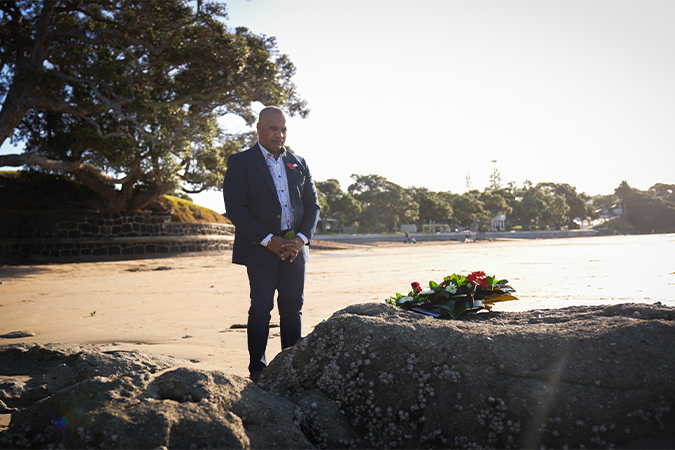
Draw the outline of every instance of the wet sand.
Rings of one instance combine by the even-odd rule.
[[[37,336],[14,339],[0,339],[0,345],[15,343],[77,343],[98,344],[105,350],[139,350],[170,355],[193,361],[190,366],[247,376],[246,329],[236,327],[246,323],[248,304],[248,283],[245,267],[230,264],[231,254],[112,262],[13,266],[0,267],[0,335],[19,330],[33,331]],[[303,324],[303,336],[334,312],[354,303],[380,301],[396,292],[406,293],[413,280],[425,285],[430,280],[440,281],[444,275],[480,270],[509,279],[521,301],[497,304],[496,311],[510,311],[559,307],[582,304],[603,304],[636,301],[647,303],[659,301],[675,307],[675,278],[668,250],[675,246],[675,235],[657,237],[619,238],[585,238],[532,241],[498,241],[494,242],[361,245],[343,245],[337,250],[313,250],[308,267]],[[267,356],[270,361],[280,350],[279,328],[272,328]],[[656,249],[665,256],[651,256],[647,264],[635,256]],[[642,278],[641,284],[628,280],[627,275]],[[272,322],[278,324],[278,316],[274,310]]]

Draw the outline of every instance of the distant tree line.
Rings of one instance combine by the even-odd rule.
[[[623,218],[631,226],[643,231],[675,229],[675,185],[657,184],[645,192],[629,187],[625,181],[617,188],[614,195],[592,198],[568,184],[525,182],[521,187],[512,182],[502,187],[500,175],[496,172],[491,175],[490,186],[481,191],[475,189],[459,194],[447,191],[435,192],[423,187],[404,188],[379,175],[352,175],[353,183],[344,192],[337,180],[330,179],[316,183],[320,196],[323,217],[335,220],[333,228],[357,226],[360,232],[380,232],[391,231],[402,224],[416,224],[421,231],[423,224],[447,224],[453,229],[467,229],[490,230],[491,219],[504,214],[506,229],[579,229],[579,221],[597,219],[603,210],[610,212],[622,206],[627,213]]]
[[[675,231],[675,184],[656,183],[645,192],[631,187],[624,180],[615,191],[615,197],[619,199],[619,203],[622,208],[622,215],[628,225],[644,232],[652,232]]]

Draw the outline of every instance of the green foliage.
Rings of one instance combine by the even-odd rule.
[[[450,192],[435,192],[423,187],[403,188],[378,175],[351,175],[355,182],[348,187],[349,194],[342,191],[337,180],[331,179],[325,182],[318,182],[317,186],[326,199],[327,207],[324,211],[331,217],[340,218],[341,224],[346,225],[349,220],[355,222],[360,207],[362,231],[379,232],[390,230],[394,223],[448,223],[489,231],[487,221],[501,212],[505,214],[512,230],[533,230],[556,229],[565,225],[570,229],[578,228],[575,218],[594,219],[599,216],[595,209],[614,207],[616,195],[608,195],[589,202],[590,198],[585,193],[577,193],[576,188],[568,184],[544,183],[533,184],[527,180],[520,188],[511,182],[497,189],[471,190],[462,194],[454,194]],[[675,185],[658,183],[646,192],[634,190],[624,182],[615,192],[628,212],[628,217],[635,227],[644,231],[675,230],[675,189]]]
[[[84,2],[61,1],[3,2],[0,6],[0,98],[3,102],[0,112],[0,143],[10,136],[26,142],[26,154],[0,156],[0,165],[33,165],[45,170],[70,173],[99,197],[88,206],[105,211],[135,211],[143,208],[162,195],[176,188],[192,193],[220,186],[228,155],[239,151],[250,136],[226,136],[218,127],[215,117],[227,113],[239,115],[250,125],[256,120],[250,105],[255,102],[283,105],[290,114],[307,115],[306,103],[298,97],[291,79],[295,70],[288,57],[278,52],[275,39],[254,34],[243,27],[230,32],[221,20],[226,17],[224,4],[198,1],[195,10],[187,0],[95,0]]]
[[[359,219],[362,210],[361,205],[351,194],[343,192],[337,179],[329,179],[326,181],[316,183],[317,190],[320,191],[326,203],[322,208],[322,214],[337,220],[337,226],[344,227],[353,226]]]
[[[510,215],[513,209],[508,203],[507,200],[508,196],[505,189],[498,189],[490,191],[486,189],[483,193],[481,193],[479,198],[483,205],[486,217],[490,219],[501,213],[506,215]],[[484,231],[489,231],[490,227],[486,223],[483,227]],[[488,230],[484,230],[486,226]]]
[[[418,206],[418,224],[435,223],[448,223],[452,220],[453,211],[452,204],[440,194],[423,187],[412,187],[407,190],[411,198]]]
[[[661,231],[671,231],[675,230],[675,203],[657,196],[655,191],[642,191],[632,188],[625,181],[614,191],[621,198],[624,208],[624,216],[630,225],[644,232]]]
[[[457,222],[464,227],[468,227],[475,222],[482,220],[488,220],[489,218],[484,208],[484,204],[480,199],[480,192],[473,190],[454,197],[452,207],[453,205],[454,217]]]
[[[175,222],[190,222],[213,223],[222,223],[227,224],[231,223],[227,218],[210,209],[199,206],[190,201],[169,195],[165,195],[156,201],[166,209],[171,211],[171,220]]]
[[[613,218],[595,227],[595,229],[610,229],[620,231],[625,231],[634,229],[625,219],[621,218]]]
[[[600,210],[604,210],[611,211],[616,205],[616,197],[612,194],[607,194],[609,195],[604,195],[593,198],[593,207]]]
[[[383,230],[387,231],[392,229],[395,223],[414,223],[418,218],[419,206],[408,192],[400,186],[387,180],[379,175],[351,175],[354,182],[348,189],[349,194],[359,201],[362,209],[360,223],[365,230],[377,232]]]
[[[317,186],[316,188],[318,201],[322,215],[326,215],[329,211],[330,210],[330,206],[327,201],[325,196]]]
[[[675,202],[675,184],[668,184],[658,183],[649,188],[649,192],[655,196],[663,199],[668,201]]]
[[[497,161],[493,159],[493,169],[490,175],[489,184],[486,190],[492,192],[499,190],[501,186],[502,181],[501,174],[497,166]]]

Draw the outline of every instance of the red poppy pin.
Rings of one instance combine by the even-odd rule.
[[[292,170],[296,170],[297,166],[297,164],[293,163],[288,163],[286,164],[288,168]]]

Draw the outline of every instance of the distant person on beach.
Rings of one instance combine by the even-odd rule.
[[[287,151],[284,147],[287,131],[285,115],[279,107],[266,107],[260,113],[257,125],[258,142],[248,150],[229,156],[224,181],[223,192],[227,215],[235,227],[232,263],[246,265],[250,287],[250,308],[248,312],[247,332],[250,378],[256,383],[267,363],[265,354],[269,333],[270,313],[274,306],[274,294],[278,292],[277,303],[280,316],[281,349],[293,346],[301,336],[301,311],[304,301],[305,265],[309,257],[308,246],[315,232],[320,210],[314,183],[304,159]]]

